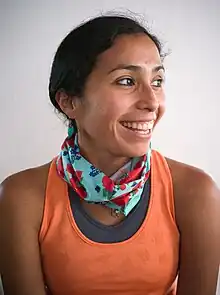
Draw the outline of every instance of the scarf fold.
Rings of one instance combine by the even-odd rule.
[[[61,148],[61,151],[57,158],[57,163],[56,161],[58,175],[63,179],[75,190],[79,197],[90,203],[102,204],[117,211],[127,216],[132,209],[136,206],[140,199],[146,182],[149,179],[150,169],[151,147],[145,155],[139,158],[133,158],[114,174],[110,177],[106,176],[103,172],[96,168],[81,155],[78,140],[77,131],[71,126],[68,131],[68,136],[65,140]]]

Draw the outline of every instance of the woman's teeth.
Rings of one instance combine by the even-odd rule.
[[[149,121],[151,122],[142,122],[144,123],[136,122],[122,122],[121,124],[125,127],[132,130],[137,132],[139,133],[146,134],[150,133],[151,129],[152,130],[154,123],[154,121]]]

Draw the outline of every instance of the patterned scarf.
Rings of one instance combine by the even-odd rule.
[[[147,154],[139,158],[134,158],[113,175],[109,177],[91,164],[80,154],[80,149],[78,143],[78,138],[77,133],[72,126],[68,131],[68,136],[65,140],[61,148],[61,151],[57,159],[57,169],[59,176],[63,179],[75,190],[79,197],[90,203],[102,204],[119,212],[127,216],[132,209],[137,205],[141,197],[144,186],[149,177],[150,169],[151,147]]]

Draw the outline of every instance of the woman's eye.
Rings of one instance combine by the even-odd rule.
[[[131,78],[124,78],[119,80],[118,79],[117,84],[124,86],[133,86],[135,84],[133,79]]]
[[[163,79],[161,78],[159,79],[158,79],[154,81],[153,81],[152,85],[156,87],[161,87],[163,83]]]

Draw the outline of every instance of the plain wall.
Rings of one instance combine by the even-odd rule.
[[[51,160],[58,152],[63,139],[66,134],[65,124],[58,118],[49,102],[47,88],[52,58],[59,43],[66,34],[76,25],[80,22],[103,11],[121,8],[125,8],[144,15],[153,31],[159,34],[164,42],[166,50],[173,50],[164,63],[167,68],[166,92],[167,96],[167,113],[157,128],[153,140],[153,147],[157,148],[167,156],[199,167],[211,174],[220,186],[220,138],[219,128],[220,124],[219,110],[220,106],[219,83],[220,53],[220,0],[201,0],[133,1],[129,0],[93,1],[67,1],[49,0],[45,1],[1,0],[0,9],[0,87],[0,136],[1,140],[0,167],[0,181],[10,174],[25,168],[41,164]]]
[[[49,102],[47,88],[52,58],[59,43],[66,34],[76,25],[80,22],[103,11],[122,8],[128,9],[145,16],[151,29],[159,35],[164,42],[166,50],[172,49],[172,53],[166,58],[167,76],[166,88],[167,94],[167,113],[156,130],[153,141],[153,146],[169,157],[200,167],[212,175],[220,185],[220,158],[219,154],[220,148],[219,132],[220,120],[219,116],[220,98],[219,94],[220,42],[220,0],[190,0],[180,1],[176,0],[140,1],[123,0],[99,1],[67,1],[49,0],[45,1],[5,0],[0,2],[0,65],[0,136],[1,140],[0,167],[0,181],[10,174],[26,168],[44,163],[51,160],[58,152],[63,139],[66,134],[65,126],[55,113]]]
[[[0,138],[1,142],[0,165],[0,181],[10,174],[26,168],[44,163],[51,160],[58,152],[63,139],[66,134],[66,127],[55,114],[53,108],[50,104],[47,91],[48,81],[52,59],[58,45],[64,36],[79,22],[106,10],[125,8],[145,16],[149,25],[164,41],[166,50],[172,49],[171,55],[166,59],[167,77],[166,87],[167,95],[167,112],[154,134],[153,146],[169,157],[200,167],[212,175],[220,186],[220,131],[220,118],[219,114],[220,102],[219,88],[220,48],[220,0],[184,0],[150,1],[146,0],[134,1],[128,0],[94,1],[82,0],[78,1],[52,0],[43,1],[7,0],[1,1],[0,6],[0,108]]]

